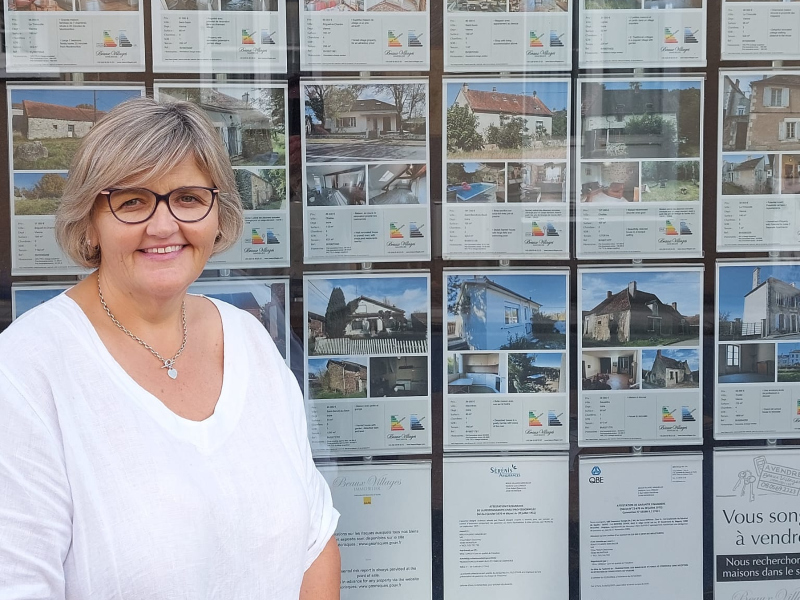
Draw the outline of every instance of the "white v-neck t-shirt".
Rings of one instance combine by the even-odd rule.
[[[305,416],[300,388],[261,324],[250,314],[215,300],[224,328],[224,379],[214,414],[200,423],[179,417],[132,379],[111,356],[77,303],[63,294],[18,318],[0,337],[0,599],[93,599],[160,600],[179,599],[296,600],[303,575],[334,533],[338,518],[327,484],[314,466],[307,437]]]

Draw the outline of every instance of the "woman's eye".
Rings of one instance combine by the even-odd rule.
[[[192,195],[183,195],[178,198],[179,202],[183,204],[189,204],[198,203],[202,201],[197,197]]]
[[[131,198],[124,201],[120,206],[120,208],[134,208],[140,206],[144,201],[140,198]]]

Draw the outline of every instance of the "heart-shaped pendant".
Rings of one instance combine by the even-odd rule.
[[[176,369],[174,368],[169,368],[167,372],[169,377],[174,380],[177,378],[178,373]]]

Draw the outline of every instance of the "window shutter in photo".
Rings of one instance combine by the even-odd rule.
[[[789,105],[789,88],[783,88],[782,93],[782,107],[788,107]]]
[[[781,140],[785,140],[786,138],[786,122],[783,122],[779,123],[779,134],[778,139]]]
[[[771,96],[772,88],[768,87],[765,87],[763,93],[762,105],[766,107],[771,106]]]

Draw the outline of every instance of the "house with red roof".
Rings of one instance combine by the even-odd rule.
[[[541,134],[551,135],[553,113],[537,95],[535,91],[530,95],[498,92],[496,86],[490,91],[486,91],[469,89],[468,83],[464,83],[458,93],[452,106],[465,106],[477,117],[478,125],[478,131],[482,133],[491,125],[498,127],[510,118],[519,117],[525,120],[530,135]]]
[[[73,107],[27,100],[23,100],[20,120],[15,120],[26,139],[30,140],[67,138],[71,137],[78,138],[84,137],[94,125],[105,113],[94,108],[82,107]]]

